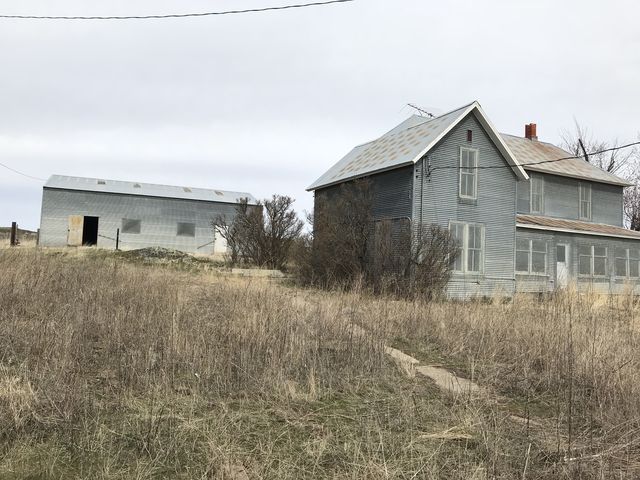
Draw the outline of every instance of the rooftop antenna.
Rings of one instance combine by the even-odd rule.
[[[430,118],[435,118],[436,116],[432,113],[411,103],[407,103],[407,107],[408,106],[416,110],[420,115],[421,116],[427,116]]]

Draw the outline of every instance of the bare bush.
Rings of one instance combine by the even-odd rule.
[[[373,231],[372,203],[373,199],[370,182],[366,180],[358,180],[340,185],[338,192],[316,192],[313,232],[312,270],[316,281],[322,284],[352,284],[362,279],[366,274]]]
[[[409,218],[391,218],[375,219],[373,215],[373,198],[370,182],[365,179],[341,185],[337,191],[316,193],[316,208],[313,226],[314,235],[311,252],[308,258],[311,263],[310,267],[303,269],[307,283],[312,280],[321,285],[350,285],[363,283],[379,293],[391,293],[407,297],[419,295],[429,298],[438,297],[450,279],[452,262],[458,250],[448,229],[435,225],[412,224]]]
[[[292,207],[293,199],[287,196],[274,195],[270,200],[259,201],[256,205],[249,205],[247,199],[242,199],[238,205],[233,219],[229,219],[224,216],[217,216],[212,223],[213,228],[226,240],[229,250],[229,262],[234,265],[242,261],[258,266],[264,266],[274,269],[282,269],[286,268],[292,246],[300,234],[304,225]]]

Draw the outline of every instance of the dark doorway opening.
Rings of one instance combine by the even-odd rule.
[[[97,245],[98,235],[98,229],[99,217],[88,216],[84,216],[84,221],[82,239],[82,245],[88,246],[92,246]]]

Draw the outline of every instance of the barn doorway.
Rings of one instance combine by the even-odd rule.
[[[82,245],[87,246],[93,246],[97,245],[98,235],[98,231],[99,217],[89,216],[84,216],[83,222],[82,241]]]

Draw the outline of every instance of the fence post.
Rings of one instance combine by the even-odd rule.
[[[12,222],[10,236],[10,246],[16,246],[18,241],[17,236],[17,224],[16,222]]]
[[[118,251],[119,247],[119,235],[120,231],[118,227],[116,233],[116,241],[115,250]]]

